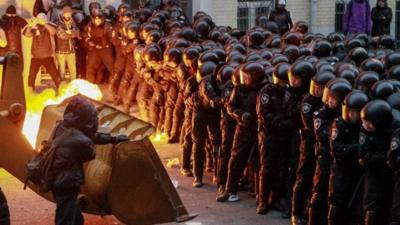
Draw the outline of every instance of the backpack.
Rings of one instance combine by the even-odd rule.
[[[54,175],[52,168],[53,163],[55,159],[57,149],[61,141],[68,137],[73,132],[73,128],[65,130],[60,136],[53,139],[54,135],[54,129],[52,134],[48,140],[42,141],[41,145],[39,149],[39,153],[31,159],[26,162],[26,178],[24,186],[25,190],[27,185],[30,182],[35,185],[39,186],[39,192],[46,193],[50,191],[53,183]]]

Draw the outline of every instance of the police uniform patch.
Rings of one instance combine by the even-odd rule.
[[[305,114],[309,113],[311,109],[311,105],[308,103],[304,103],[302,109],[303,113]]]
[[[321,124],[321,119],[317,119],[319,118],[315,119],[314,120],[314,127],[316,130],[320,128]]]
[[[261,103],[265,105],[266,104],[269,102],[269,95],[265,93],[261,95]]]
[[[360,133],[359,140],[359,144],[363,145],[365,143],[366,139],[366,135],[364,133]]]
[[[397,138],[393,138],[390,145],[390,150],[392,150],[392,151],[397,149],[399,146],[399,140]]]
[[[225,98],[229,96],[230,94],[230,90],[228,89],[227,88],[224,92],[224,96]]]
[[[288,102],[289,101],[291,96],[289,92],[287,92],[285,93],[284,102]]]
[[[212,84],[208,82],[206,85],[207,92],[208,91],[212,91],[213,89],[213,88]]]
[[[332,140],[336,140],[337,136],[338,136],[338,132],[337,128],[333,127],[335,128],[332,128],[331,132],[331,136]]]

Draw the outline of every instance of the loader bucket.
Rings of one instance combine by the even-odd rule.
[[[114,134],[127,134],[132,141],[115,145],[108,145],[96,146],[96,158],[85,166],[85,185],[81,188],[85,198],[86,206],[83,210],[88,213],[100,215],[114,215],[121,221],[129,225],[146,225],[170,222],[181,222],[189,220],[195,217],[188,214],[151,142],[148,137],[155,131],[151,125],[102,103],[90,100],[95,105],[99,112],[99,131]],[[47,106],[43,112],[37,142],[47,139],[57,120],[61,119],[66,106],[71,99],[68,99],[58,105]]]

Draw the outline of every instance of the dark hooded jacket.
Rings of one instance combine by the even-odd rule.
[[[53,184],[53,188],[62,189],[79,188],[84,182],[84,178],[83,163],[95,159],[95,144],[106,144],[115,142],[115,138],[109,134],[99,133],[97,132],[98,122],[97,111],[93,104],[82,98],[78,97],[72,100],[68,105],[64,113],[62,122],[61,120],[54,129],[54,138],[56,138],[68,131],[69,135],[65,136],[63,140],[60,141],[56,148],[55,158],[52,166],[52,170],[54,174]]]
[[[390,25],[392,18],[392,9],[388,6],[386,1],[384,7],[380,7],[378,4],[372,9],[371,16],[373,22],[372,31],[372,36],[379,36],[385,34],[390,34]]]
[[[2,16],[1,21],[1,26],[6,34],[7,42],[6,50],[14,52],[19,54],[22,55],[21,31],[27,24],[27,22],[22,18],[17,15],[16,16],[16,11],[15,7],[11,5],[12,6],[7,7],[6,14]]]

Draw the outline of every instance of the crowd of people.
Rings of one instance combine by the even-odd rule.
[[[400,129],[400,52],[396,52],[394,38],[388,35],[392,13],[385,0],[379,0],[372,12],[372,20],[382,23],[371,27],[370,5],[364,0],[353,0],[345,13],[345,34],[336,32],[326,35],[309,32],[307,23],[300,21],[293,23],[283,1],[279,1],[277,6],[270,15],[257,17],[257,25],[246,32],[233,28],[215,24],[210,16],[203,12],[196,12],[191,24],[178,6],[169,0],[164,0],[156,10],[149,9],[144,0],[138,9],[132,9],[126,4],[122,4],[116,9],[93,2],[89,5],[90,16],[86,16],[81,10],[67,4],[62,7],[62,12],[57,21],[48,22],[45,13],[40,13],[28,23],[14,14],[16,9],[10,6],[5,17],[15,25],[10,27],[33,39],[29,86],[35,88],[35,78],[40,66],[44,66],[53,79],[56,87],[65,79],[66,65],[71,78],[82,77],[94,83],[105,83],[107,87],[107,101],[120,106],[127,112],[137,105],[140,118],[151,123],[157,130],[168,134],[170,143],[179,143],[181,175],[194,178],[193,187],[203,187],[204,172],[210,172],[217,187],[216,200],[220,202],[235,202],[240,200],[238,191],[250,186],[248,193],[256,199],[258,214],[265,214],[274,209],[281,211],[283,217],[290,218],[293,225],[341,225],[354,224],[377,225],[400,225]],[[21,53],[21,44],[9,43],[9,50]],[[58,67],[51,46],[54,34]]]

